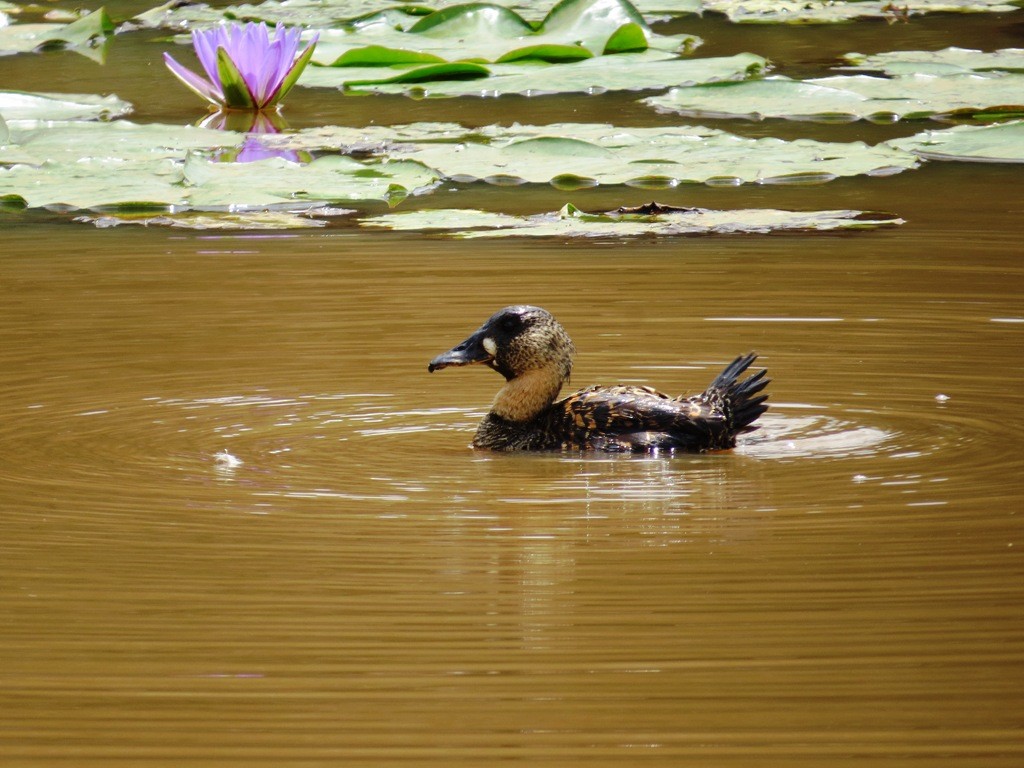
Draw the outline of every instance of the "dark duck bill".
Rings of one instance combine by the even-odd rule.
[[[571,373],[575,347],[565,330],[550,313],[538,307],[517,304],[498,311],[465,341],[433,359],[427,367],[430,372],[449,367],[483,363],[502,374],[506,381],[474,435],[473,446],[497,450],[592,450],[641,452],[674,451],[701,451],[732,448],[738,435],[758,428],[753,424],[767,409],[767,395],[761,394],[769,382],[763,369],[741,380],[742,376],[757,357],[752,354],[738,357],[717,376],[702,394],[675,398],[647,387],[624,385],[589,387],[556,401],[558,394]]]

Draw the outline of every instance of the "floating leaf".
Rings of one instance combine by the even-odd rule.
[[[83,94],[34,93],[18,91],[0,91],[0,114],[8,120],[87,120],[112,119],[129,114],[133,108],[131,104],[112,95],[106,96]]]
[[[588,124],[561,124],[548,126],[521,126],[478,130],[481,139],[459,143],[401,143],[389,150],[390,156],[413,158],[457,180],[483,179],[505,184],[509,181],[548,183],[571,177],[577,186],[596,184],[625,184],[655,188],[687,183],[733,184],[750,183],[820,183],[841,176],[890,174],[917,166],[914,156],[887,146],[871,147],[862,143],[832,143],[807,140],[786,141],[773,138],[751,139],[700,127],[626,128]]]
[[[853,0],[846,2],[839,0],[703,0],[703,10],[726,14],[730,21],[741,23],[764,23],[817,24],[846,22],[858,19],[878,18],[894,21],[928,13],[942,13],[1007,12],[1017,10],[1015,5],[1004,0],[895,0]]]
[[[704,209],[670,209],[655,205],[649,207],[659,212],[650,214],[617,211],[601,214],[586,213],[569,204],[557,212],[532,216],[514,216],[459,209],[413,211],[362,219],[360,225],[398,230],[446,230],[454,236],[464,238],[521,236],[540,237],[618,237],[766,233],[776,231],[826,231],[840,229],[862,229],[903,223],[901,219],[891,214],[844,210],[797,212],[771,209],[710,210]]]
[[[535,95],[572,92],[595,93],[618,90],[663,89],[674,85],[739,80],[760,74],[768,64],[763,58],[752,54],[696,59],[679,59],[660,52],[649,51],[597,57],[566,64],[517,63],[449,66],[480,66],[480,74],[489,76],[468,80],[464,77],[443,79],[447,73],[443,69],[421,72],[417,69],[321,68],[306,69],[298,85],[313,87],[345,87],[383,93],[408,93],[425,96],[495,96],[503,94]]]
[[[1004,49],[990,52],[950,47],[939,51],[902,51],[878,53],[870,56],[857,53],[846,54],[842,58],[850,64],[842,68],[868,71],[880,71],[888,75],[929,74],[938,75],[989,71],[1024,72],[1024,49]]]
[[[114,32],[114,26],[105,9],[101,8],[69,24],[37,23],[0,26],[0,56],[9,54],[29,52],[42,48],[63,47],[75,48],[86,46]]]
[[[691,47],[697,42],[689,35],[663,36],[651,31],[635,8],[626,0],[561,0],[535,28],[518,14],[502,6],[486,3],[473,3],[451,7],[420,19],[409,27],[395,26],[392,19],[363,23],[346,28],[322,29],[313,61],[319,65],[345,66],[360,48],[372,48],[379,64],[398,64],[415,55],[434,56],[447,61],[472,61],[484,63],[530,59],[562,62],[606,54],[655,48],[672,54]],[[388,51],[395,52],[396,60],[388,62],[384,57]]]
[[[9,144],[0,147],[0,199],[20,201],[29,207],[60,206],[71,208],[153,208],[204,209],[279,206],[294,208],[297,200],[309,205],[356,200],[379,200],[393,202],[427,189],[439,178],[435,172],[412,160],[361,162],[346,157],[328,156],[304,165],[276,157],[251,163],[217,163],[209,156],[212,149],[242,145],[245,134],[157,124],[141,125],[121,121],[110,123],[11,124]]]
[[[1012,12],[1020,7],[1008,0],[854,0],[845,3],[841,0],[636,0],[632,3],[649,22],[686,15],[710,12],[725,14],[734,23],[756,23],[825,24],[872,18],[893,21],[929,13],[945,13]],[[172,0],[164,5],[138,15],[134,21],[146,26],[161,26],[178,29],[199,25],[209,25],[224,20],[247,19],[306,26],[319,29],[350,24],[373,14],[392,13],[398,8],[408,16],[415,17],[461,4],[465,0],[429,0],[406,2],[399,0],[269,0],[256,4],[242,4],[219,8],[202,5],[183,5],[177,0]],[[508,0],[501,4],[530,21],[540,21],[551,7],[551,0]],[[398,24],[406,29],[411,24]]]
[[[1024,120],[986,126],[959,126],[943,130],[926,131],[910,137],[892,140],[888,144],[928,159],[976,162],[1024,163]]]
[[[836,120],[870,119],[874,120],[919,119],[938,115],[961,114],[973,115],[989,112],[1001,114],[1024,112],[1024,74],[959,74],[948,75],[908,75],[891,78],[856,76],[839,76],[802,81],[776,77],[753,81],[671,89],[667,94],[644,99],[644,103],[662,112],[671,112],[691,116],[739,117],[750,119],[774,118]]]
[[[311,217],[318,209],[299,213],[284,211],[254,211],[234,213],[186,213],[171,215],[130,214],[75,217],[74,221],[81,223],[90,223],[100,229],[129,225],[148,227],[152,226],[201,230],[273,230],[319,228],[328,225],[325,220]]]
[[[385,18],[391,26],[408,30],[421,18],[431,13],[466,4],[466,0],[437,0],[405,2],[401,0],[269,0],[256,4],[243,4],[214,8],[200,4],[183,4],[178,0],[171,1],[133,17],[134,24],[146,27],[164,27],[178,30],[212,25],[220,22],[241,19],[279,23],[316,29],[359,25]],[[701,0],[637,0],[631,3],[643,17],[660,19],[703,12]],[[506,0],[499,4],[529,22],[542,22],[552,9],[554,0]]]

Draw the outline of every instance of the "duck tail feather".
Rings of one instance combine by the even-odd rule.
[[[736,358],[714,379],[705,392],[705,397],[709,399],[721,398],[726,406],[726,412],[730,418],[732,430],[737,433],[753,431],[758,428],[752,424],[768,410],[768,394],[760,394],[770,382],[766,370],[762,369],[741,381],[740,377],[758,357],[752,352]]]

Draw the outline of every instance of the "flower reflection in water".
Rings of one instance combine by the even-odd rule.
[[[216,158],[218,162],[230,162],[241,163],[254,162],[274,158],[280,158],[291,162],[303,164],[311,162],[311,154],[304,152],[267,146],[261,139],[260,135],[277,134],[289,128],[279,113],[262,111],[247,113],[232,111],[217,111],[209,115],[198,123],[199,127],[217,130],[232,131],[246,134],[243,142],[240,146],[220,151]]]

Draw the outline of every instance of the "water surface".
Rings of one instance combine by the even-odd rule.
[[[893,211],[908,220],[902,228],[842,235],[491,243],[359,230],[344,220],[326,230],[263,236],[138,229],[97,230],[52,213],[5,213],[0,221],[0,712],[2,763],[13,766],[344,765],[723,765],[1019,766],[1024,756],[1020,683],[1024,669],[1024,539],[1021,535],[1024,288],[1019,167],[934,164],[912,173],[805,188],[682,188],[657,194],[663,203],[717,206],[846,207]],[[501,379],[481,367],[426,374],[426,361],[463,338],[496,308],[516,301],[544,305],[563,321],[580,350],[572,384],[642,382],[676,393],[700,390],[733,355],[756,348],[772,377],[772,411],[735,452],[680,457],[510,456],[474,453],[467,444]],[[626,98],[442,103],[306,95],[292,102],[292,123],[361,121],[376,105],[383,120],[433,119],[447,110],[484,125],[528,104],[530,120],[568,119],[565,109],[586,104],[586,119],[613,119]],[[822,32],[730,28],[710,20],[698,32],[737,35],[735,45],[814,67]],[[564,191],[468,187],[412,202],[538,212],[566,203]],[[1013,33],[1009,17],[870,27],[870,32],[945,44]],[[186,100],[154,108],[140,93],[165,76],[114,62],[105,71],[152,120],[188,119]],[[595,210],[645,201],[642,190],[598,189],[572,193],[577,206]],[[873,141],[921,126],[800,126],[801,131]],[[861,51],[873,36],[854,24],[846,41],[829,30],[829,48]],[[113,48],[126,61],[157,61],[154,49],[127,39]],[[38,88],[21,57],[2,64],[27,89]],[[735,129],[785,136],[794,126],[748,124]],[[42,56],[51,73],[75,58]],[[69,72],[69,91],[93,86]]]

